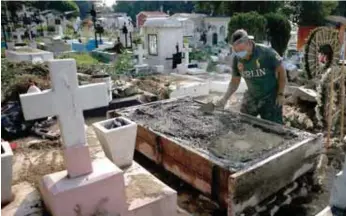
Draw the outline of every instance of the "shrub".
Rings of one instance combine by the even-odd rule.
[[[265,17],[256,12],[252,11],[253,12],[243,13],[237,13],[233,16],[231,18],[228,28],[228,39],[233,33],[233,32],[239,29],[243,29],[247,31],[248,33],[249,34],[254,36],[257,41],[261,41],[265,39],[266,33],[266,21]]]
[[[55,26],[53,25],[48,25],[47,27],[47,31],[50,32],[55,32]]]
[[[126,51],[121,54],[119,54],[118,58],[115,63],[113,73],[112,71],[112,75],[122,74],[126,74],[127,73],[134,68],[134,64],[132,59],[132,55]]]
[[[267,21],[267,26],[266,26],[268,34],[272,48],[276,50],[281,56],[283,55],[287,47],[290,37],[291,27],[289,22],[287,18],[283,15],[276,13],[269,13],[265,15],[265,17]]]

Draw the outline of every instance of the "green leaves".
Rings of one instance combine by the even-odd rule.
[[[266,37],[266,25],[267,21],[266,21],[265,17],[256,12],[252,11],[253,12],[243,13],[237,13],[233,16],[231,17],[231,21],[229,22],[228,31],[228,37],[230,37],[235,30],[240,29],[244,29],[249,33],[247,34],[252,35],[255,37],[256,41],[261,41],[265,39]]]
[[[283,15],[278,13],[270,13],[265,15],[265,17],[267,21],[267,26],[266,26],[269,38],[270,38],[270,42],[273,48],[282,56],[287,48],[288,42],[290,38],[291,27],[289,22],[287,18]]]

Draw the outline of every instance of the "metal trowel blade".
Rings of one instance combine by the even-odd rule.
[[[205,113],[210,113],[214,111],[215,110],[215,106],[212,102],[208,102],[210,103],[202,104],[199,109],[199,110]]]

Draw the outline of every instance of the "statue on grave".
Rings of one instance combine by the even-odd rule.
[[[123,53],[124,49],[124,47],[120,41],[120,37],[118,37],[117,40],[116,44],[114,45],[113,50],[118,54],[119,54]]]
[[[201,34],[200,41],[202,41],[204,45],[206,44],[207,40],[207,36],[205,31]]]
[[[176,53],[179,53],[179,43],[177,41],[176,48]]]

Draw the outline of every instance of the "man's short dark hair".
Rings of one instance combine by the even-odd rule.
[[[240,29],[236,30],[231,36],[231,40],[229,41],[233,44],[237,41],[242,38],[247,39],[248,39],[248,35],[246,31],[243,29]]]

